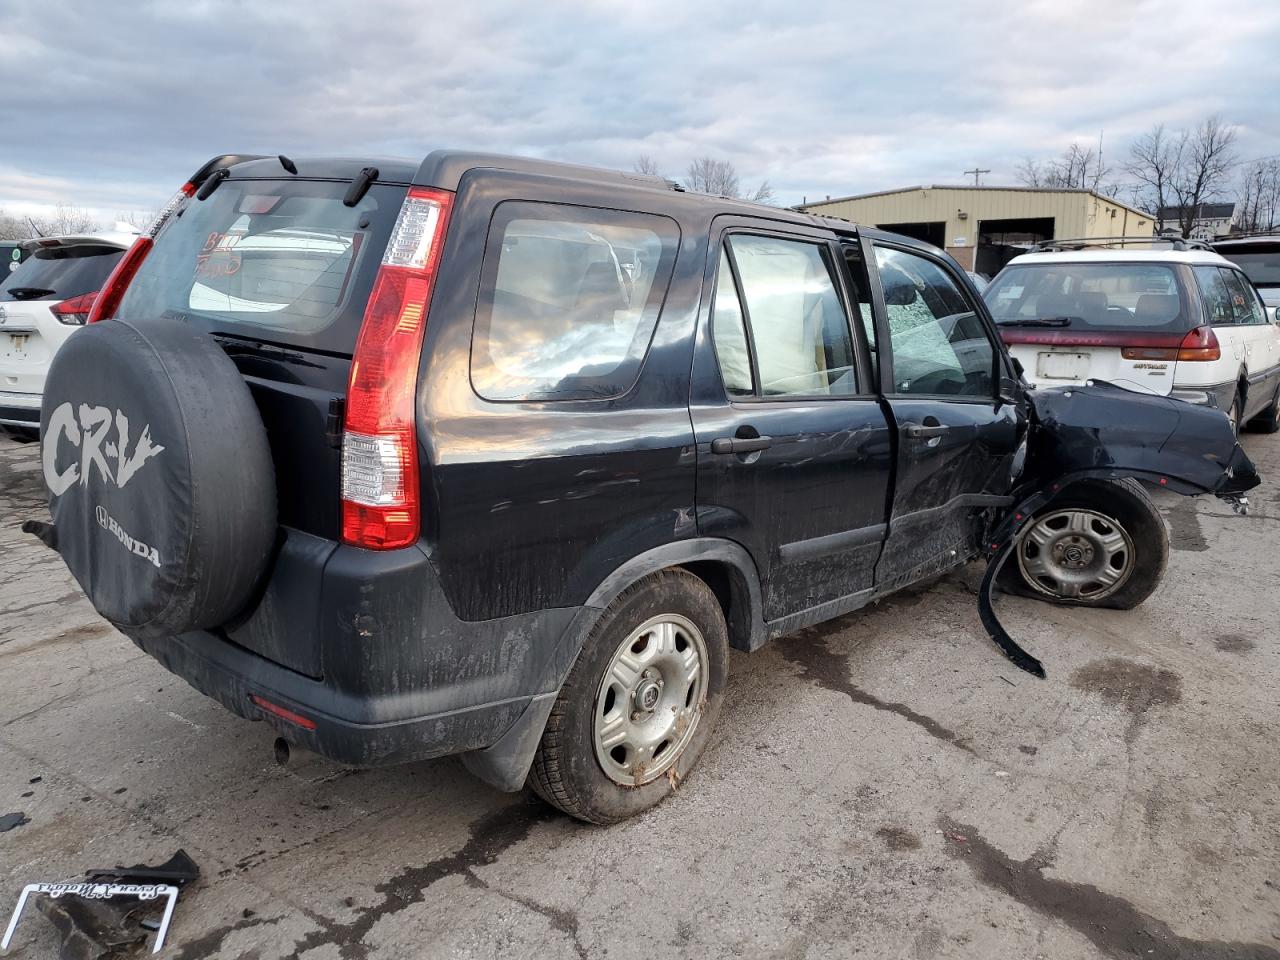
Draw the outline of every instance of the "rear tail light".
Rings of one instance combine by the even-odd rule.
[[[195,193],[196,186],[189,182],[184,184],[165,206],[150,227],[142,233],[117,264],[94,302],[87,318],[87,322],[94,323],[114,316],[127,289],[150,250],[158,232],[184,201]]]
[[[69,325],[84,325],[88,319],[94,303],[99,295],[99,291],[94,291],[61,302],[50,308],[59,322]]]
[[[1221,355],[1219,343],[1211,326],[1204,325],[1194,329],[1181,338],[1177,335],[1152,335],[1151,340],[1158,336],[1165,338],[1159,343],[1153,342],[1127,346],[1122,349],[1122,358],[1132,360],[1193,361],[1217,361]]]
[[[399,214],[370,296],[352,361],[346,405],[342,454],[342,536],[345,543],[370,549],[396,549],[415,543],[420,533],[419,471],[415,422],[416,387],[427,314],[453,199],[452,193],[411,187]]]

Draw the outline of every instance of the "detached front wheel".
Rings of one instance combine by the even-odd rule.
[[[625,591],[601,616],[557,698],[530,773],[529,784],[545,801],[577,818],[597,824],[614,824],[661,802],[688,775],[704,749],[720,708],[727,669],[727,630],[719,603],[704,582],[687,571],[673,570],[653,575]]]
[[[1021,593],[1067,604],[1131,609],[1145,600],[1158,586],[1168,560],[1169,544],[1163,519],[1148,495],[1135,480],[1084,482],[1068,488],[1024,527],[1017,544],[1015,589]]]

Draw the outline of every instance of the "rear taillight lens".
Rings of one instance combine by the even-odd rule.
[[[415,543],[420,531],[419,469],[415,423],[416,386],[427,314],[453,199],[452,193],[411,187],[401,208],[368,302],[352,362],[346,404],[342,458],[342,536],[345,543],[370,549],[396,549]]]
[[[1212,327],[1204,325],[1194,329],[1183,336],[1172,334],[1155,334],[1139,339],[1143,342],[1121,348],[1123,359],[1134,360],[1183,361],[1214,361],[1220,358],[1220,346]]]
[[[50,308],[59,322],[69,325],[84,325],[88,319],[90,311],[99,294],[98,290],[60,302]]]
[[[187,198],[195,194],[196,186],[189,182],[184,184],[165,206],[150,227],[141,234],[117,264],[94,302],[86,321],[92,323],[115,316],[125,292],[152,247],[154,239],[162,227]]]
[[[1194,329],[1187,334],[1180,345],[1177,354],[1177,361],[1218,361],[1221,357],[1220,344],[1211,326],[1204,325]]]

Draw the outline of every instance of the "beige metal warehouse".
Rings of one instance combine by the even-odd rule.
[[[1087,189],[924,185],[802,204],[799,209],[822,215],[833,216],[910,235],[942,247],[967,268],[990,276],[1033,242],[1052,239],[1096,237],[1150,237],[1155,232],[1152,215]]]

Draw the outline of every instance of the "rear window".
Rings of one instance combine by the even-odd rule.
[[[481,397],[497,401],[603,399],[622,395],[634,384],[651,339],[671,275],[680,235],[674,221],[655,215],[508,201],[499,206],[492,223],[484,262],[471,361],[472,384]]]
[[[342,204],[348,182],[228,180],[205,201],[192,200],[166,225],[122,301],[118,314],[123,317],[169,317],[193,322],[210,330],[349,353],[353,349],[368,294],[405,194],[404,187],[374,185],[353,208]]]
[[[1255,286],[1280,286],[1280,243],[1265,245],[1258,245],[1254,247],[1242,246],[1233,246],[1217,251],[1241,268]]]
[[[1173,266],[1162,264],[1118,263],[1056,263],[1011,265],[984,291],[983,297],[998,324],[1011,325],[1048,321],[1075,330],[1105,330],[1171,332],[1186,330],[1194,326],[1185,305],[1181,282]]]
[[[63,300],[99,291],[123,254],[121,249],[115,246],[77,245],[68,247],[41,248],[11,271],[0,271],[0,301],[43,299]]]

